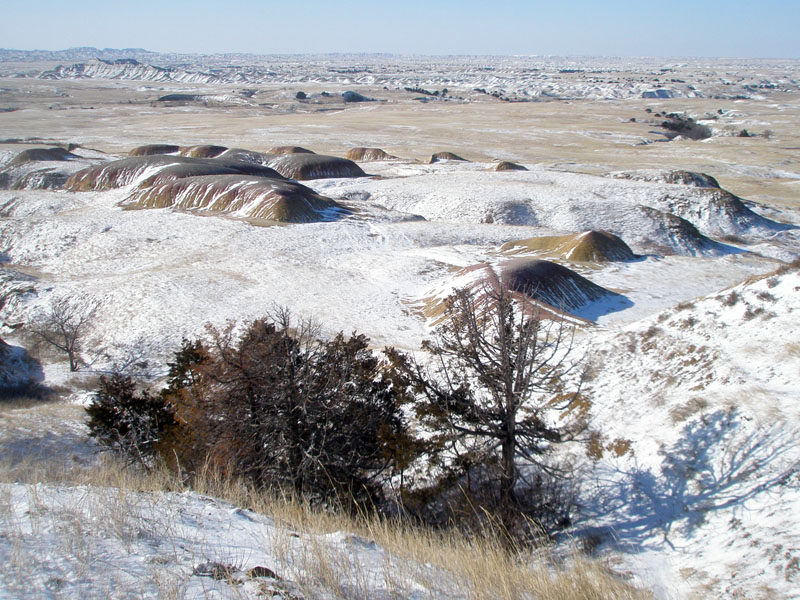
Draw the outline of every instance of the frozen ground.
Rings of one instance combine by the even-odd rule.
[[[356,330],[369,336],[376,347],[391,345],[414,351],[431,330],[419,311],[419,301],[452,284],[461,267],[503,261],[499,246],[513,240],[599,228],[612,229],[643,257],[624,263],[568,264],[587,278],[624,296],[625,304],[588,306],[576,314],[597,322],[580,333],[595,374],[588,383],[595,425],[607,438],[629,441],[580,464],[587,476],[574,529],[622,572],[630,572],[662,598],[706,597],[793,598],[800,579],[798,450],[800,361],[797,344],[799,271],[763,277],[800,253],[797,229],[776,227],[706,202],[706,192],[688,186],[605,177],[616,170],[689,168],[715,176],[758,214],[786,224],[800,223],[796,194],[800,165],[791,150],[798,142],[796,96],[780,89],[756,88],[765,98],[725,102],[724,126],[772,128],[775,136],[743,139],[720,135],[699,143],[686,140],[640,145],[652,126],[622,118],[687,107],[711,115],[720,99],[616,100],[612,103],[493,103],[483,93],[466,103],[421,103],[397,92],[390,103],[302,113],[287,109],[294,89],[265,85],[258,92],[288,99],[270,116],[263,107],[173,107],[129,106],[126,99],[183,90],[181,82],[164,82],[165,89],[136,91],[130,82],[111,81],[103,94],[80,81],[3,78],[0,101],[14,103],[26,89],[33,100],[24,109],[0,114],[0,122],[10,137],[96,144],[97,150],[75,150],[94,162],[146,142],[219,143],[258,150],[283,141],[341,155],[349,145],[379,145],[399,156],[423,158],[429,150],[452,150],[477,162],[426,165],[412,159],[361,164],[372,178],[306,181],[309,186],[354,208],[355,215],[325,223],[264,227],[221,216],[202,216],[170,210],[126,210],[119,205],[131,189],[78,193],[49,190],[0,190],[0,336],[12,346],[3,356],[6,371],[32,368],[35,381],[58,388],[78,404],[86,399],[91,373],[71,377],[58,356],[42,355],[40,366],[23,360],[26,323],[32,312],[56,296],[82,295],[102,302],[89,336],[89,372],[136,364],[137,373],[156,380],[183,337],[202,336],[205,324],[257,318],[279,303],[321,321],[327,333]],[[231,595],[215,579],[192,572],[203,561],[222,560],[242,570],[271,561],[269,536],[287,536],[271,522],[197,496],[129,496],[141,520],[112,544],[87,509],[105,492],[66,487],[9,485],[3,490],[5,529],[0,548],[3,564],[35,564],[42,586],[56,586],[53,597],[85,596],[95,580],[53,549],[51,561],[29,561],[63,542],[68,526],[84,522],[94,543],[87,564],[105,571],[111,596],[157,574],[194,595]],[[83,435],[80,406],[60,403],[49,409],[21,407],[4,412],[0,446],[7,461],[53,454],[82,465],[95,456]],[[642,206],[685,218],[713,243],[705,247],[668,234]],[[528,166],[529,172],[491,173],[492,158],[512,158]],[[796,64],[770,65],[770,82],[795,79]],[[341,533],[337,548],[358,553],[370,543]],[[448,69],[426,63],[441,79],[419,80],[421,87],[444,84]],[[15,571],[6,570],[3,595],[15,598]],[[2,145],[3,163],[28,144]],[[245,597],[264,583],[251,578],[239,588]],[[370,85],[366,82],[311,81],[307,85]],[[386,561],[379,548],[370,549],[365,562]],[[585,87],[587,74],[561,73]],[[170,563],[153,562],[167,544]],[[159,518],[168,523],[170,535],[159,537]],[[200,514],[209,518],[205,533],[196,527]],[[219,96],[224,83],[204,83]],[[46,106],[64,101],[61,111]]]

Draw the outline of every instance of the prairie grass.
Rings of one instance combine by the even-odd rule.
[[[274,570],[282,579],[261,586],[284,598],[424,598],[573,599],[644,598],[650,596],[615,576],[599,562],[577,554],[561,558],[550,548],[508,548],[498,536],[468,537],[456,532],[436,531],[385,518],[322,510],[289,498],[261,493],[248,485],[207,470],[194,476],[192,490],[269,517],[277,524],[262,544],[275,559]],[[186,491],[186,486],[167,470],[137,471],[107,457],[90,469],[63,465],[59,470],[37,461],[0,467],[0,482],[26,483],[29,511],[18,515],[10,501],[0,501],[0,527],[10,542],[9,570],[0,579],[9,592],[28,590],[21,597],[53,592],[67,581],[63,572],[48,572],[46,561],[27,550],[31,539],[45,534],[53,538],[53,554],[69,565],[71,586],[76,581],[94,597],[186,597],[189,574],[186,570],[187,552],[205,556],[215,553],[213,546],[190,549],[181,541],[174,512],[159,492]],[[98,562],[108,562],[108,538],[127,553],[141,552],[142,544],[159,549],[143,582],[124,575],[96,586],[91,575]],[[251,597],[243,586],[210,581],[203,597]],[[44,501],[42,483],[69,485],[72,492],[60,507]],[[237,566],[246,556],[220,556],[216,560]]]

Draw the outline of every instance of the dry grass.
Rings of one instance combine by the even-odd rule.
[[[575,555],[565,559],[556,557],[550,548],[509,550],[499,538],[468,538],[457,533],[438,532],[364,515],[355,517],[319,510],[289,499],[262,494],[239,482],[226,480],[209,471],[195,477],[194,490],[271,517],[279,525],[263,543],[276,558],[274,569],[282,579],[261,585],[284,598],[405,598],[413,594],[427,598],[572,599],[641,598],[650,596],[615,577],[601,563]],[[29,506],[35,507],[24,515],[15,514],[10,502],[0,500],[0,524],[12,547],[8,572],[0,579],[8,591],[59,588],[58,574],[43,578],[48,562],[26,550],[27,540],[40,534],[54,537],[53,555],[86,581],[94,597],[106,597],[104,585],[109,585],[107,597],[126,597],[120,590],[131,589],[131,581],[122,574],[117,580],[101,584],[93,581],[90,572],[102,554],[107,562],[103,540],[112,539],[133,554],[144,541],[159,547],[159,560],[151,562],[145,586],[157,590],[157,597],[183,598],[188,574],[177,567],[187,548],[177,548],[175,516],[161,497],[146,492],[176,491],[185,489],[169,472],[159,470],[149,473],[135,472],[109,459],[92,469],[49,469],[40,462],[0,468],[0,482],[28,482]],[[71,485],[75,491],[62,506],[53,506],[40,499],[42,481]],[[220,556],[220,562],[237,565],[243,557]],[[242,587],[228,586],[228,593],[248,597]],[[149,501],[160,510],[142,512]],[[383,564],[374,565],[376,555]]]

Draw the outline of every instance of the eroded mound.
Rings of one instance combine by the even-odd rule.
[[[82,158],[61,147],[52,147],[50,148],[32,148],[21,151],[7,163],[6,168],[16,167],[21,166],[35,162],[61,162]]]
[[[353,161],[343,158],[315,154],[296,153],[279,155],[269,161],[268,166],[276,170],[285,177],[298,180],[304,180],[328,178],[349,178],[366,176],[363,170]]]
[[[625,296],[599,286],[572,270],[554,262],[529,258],[521,258],[507,261],[495,266],[483,263],[467,267],[458,272],[453,279],[422,300],[424,314],[436,323],[446,318],[448,299],[454,290],[467,289],[478,296],[478,302],[490,301],[499,286],[506,290],[523,295],[533,300],[543,309],[544,315],[559,318],[567,313],[587,321],[592,321],[603,315],[630,307],[632,303]]]
[[[723,189],[709,187],[696,190],[694,196],[665,197],[664,201],[672,212],[696,224],[705,231],[713,235],[747,235],[754,229],[779,231],[791,228],[791,226],[768,219],[758,214],[746,206],[741,198]]]
[[[60,147],[50,148],[33,148],[25,150],[17,154],[0,169],[0,189],[24,190],[29,189],[59,189],[64,185],[70,175],[84,167],[92,161]]]
[[[392,160],[396,159],[398,157],[393,156],[378,148],[357,147],[348,150],[345,156],[349,160],[365,162],[371,161]]]
[[[156,179],[160,173],[166,172],[160,181],[177,179],[196,175],[227,174],[235,174],[268,177],[275,177],[275,171],[264,166],[235,160],[203,159],[178,156],[154,155],[152,156],[130,157],[98,165],[81,170],[69,177],[64,187],[71,191],[99,191],[121,187],[135,183],[144,177]]]
[[[449,152],[440,152],[432,155],[429,160],[429,164],[431,164],[442,161],[459,161],[468,162],[467,160],[453,153]]]
[[[734,249],[714,241],[701,233],[691,222],[674,214],[658,210],[647,206],[640,205],[633,208],[633,213],[638,213],[647,218],[641,222],[646,224],[646,229],[638,231],[642,239],[641,244],[646,247],[648,251],[664,255],[676,254],[685,255],[717,255],[730,254]]]
[[[269,154],[314,154],[314,152],[305,148],[297,146],[277,146],[271,148],[266,152]]]
[[[223,146],[211,145],[197,145],[193,146],[180,148],[180,155],[193,158],[214,158],[226,151],[228,148]]]
[[[302,185],[291,181],[235,175],[214,175],[187,178],[136,190],[126,199],[125,204],[146,208],[179,208],[187,210],[230,215],[238,217],[293,223],[302,223],[332,220],[347,212],[346,208]]]
[[[522,165],[517,164],[509,161],[502,161],[495,165],[492,170],[500,172],[509,171],[527,171],[528,169]]]
[[[241,175],[262,177],[282,180],[286,179],[276,171],[270,168],[252,163],[230,160],[210,159],[206,162],[196,162],[172,165],[162,168],[155,174],[139,182],[139,187],[143,188],[167,183],[181,179],[192,177],[219,175]]]
[[[702,188],[720,188],[718,181],[712,176],[705,173],[682,170],[637,170],[636,171],[613,172],[610,176],[621,179],[628,179],[640,181],[645,181],[687,185]]]
[[[571,311],[578,309],[589,303],[606,297],[619,295],[596,284],[568,268],[550,261],[534,259],[515,259],[499,265],[501,282],[506,288],[526,295],[560,310]]]
[[[276,154],[262,153],[245,149],[237,148],[230,148],[225,151],[216,157],[217,160],[226,159],[247,162],[266,166],[271,159],[275,158]]]
[[[167,144],[147,144],[149,145],[144,145],[134,148],[129,152],[129,156],[147,156],[156,155],[173,154],[177,153],[181,150],[180,146]]]
[[[577,262],[610,262],[631,260],[637,257],[627,244],[620,237],[605,231],[589,231],[563,236],[546,236],[512,241],[501,246],[501,251],[505,254],[516,254],[528,252],[547,252],[557,254],[567,260]]]

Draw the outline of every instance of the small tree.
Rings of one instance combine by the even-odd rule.
[[[573,355],[573,328],[552,311],[546,312],[526,296],[509,290],[496,278],[479,289],[461,289],[450,297],[444,321],[437,331],[435,341],[423,344],[431,357],[429,367],[396,352],[393,357],[414,383],[419,398],[416,407],[417,416],[432,436],[433,447],[450,455],[450,468],[458,470],[468,479],[476,475],[489,483],[496,495],[498,515],[508,532],[516,515],[526,507],[516,493],[521,476],[520,462],[535,467],[539,484],[528,481],[531,488],[542,487],[541,475],[559,475],[543,459],[557,443],[572,439],[583,427],[581,416],[585,403],[579,394],[580,382],[569,384],[566,377],[578,368],[579,362]]]
[[[81,364],[80,354],[85,335],[90,327],[100,302],[83,297],[64,296],[53,299],[48,306],[35,314],[29,325],[31,331],[46,343],[67,354],[69,361],[69,367],[71,372],[77,371]]]
[[[132,461],[144,466],[150,466],[156,453],[156,448],[164,433],[175,425],[174,410],[161,396],[154,396],[146,391],[136,394],[134,382],[128,377],[117,373],[109,377],[101,376],[98,390],[87,408],[89,434],[102,446],[122,454]]]

